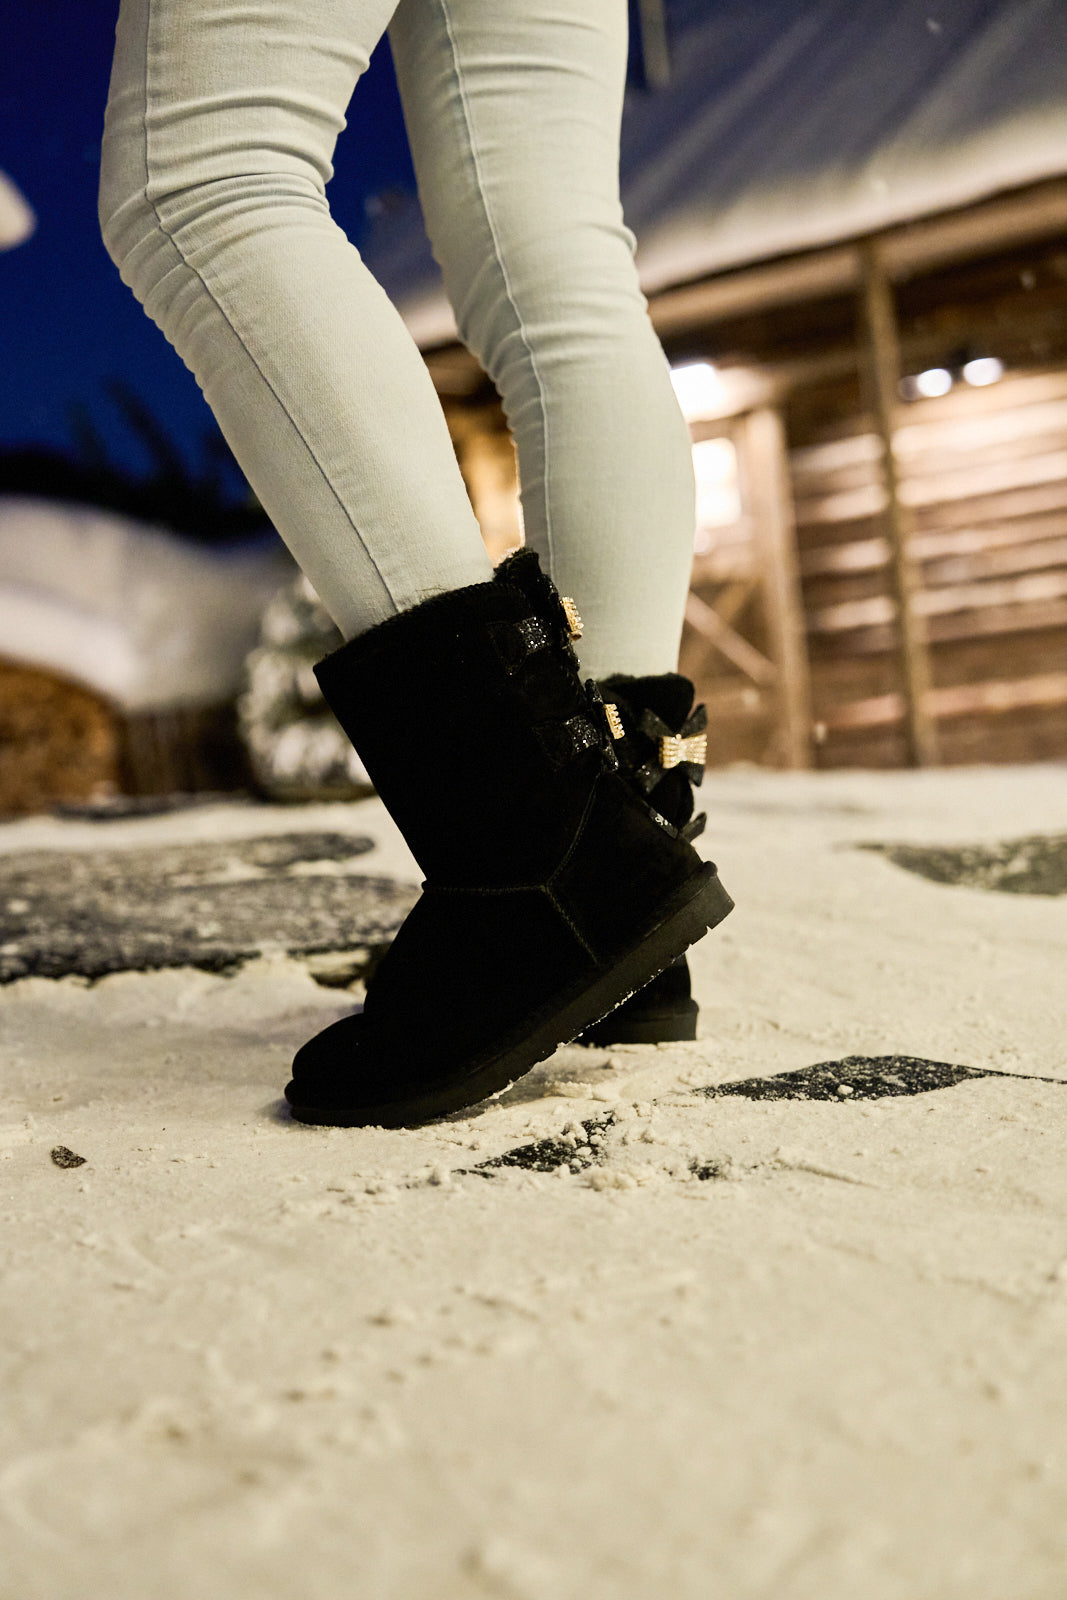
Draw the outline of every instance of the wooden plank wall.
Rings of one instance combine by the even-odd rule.
[[[922,581],[914,604],[924,623],[930,652],[937,758],[942,764],[1067,759],[1067,369],[1017,375],[978,390],[960,384],[944,397],[901,405],[893,434],[902,494],[914,521],[913,545]],[[879,523],[885,500],[879,442],[857,417],[790,452],[790,467],[796,506],[798,554],[811,665],[817,765],[905,765],[896,617],[889,587],[889,548]]]

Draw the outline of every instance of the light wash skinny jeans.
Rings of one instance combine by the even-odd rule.
[[[618,189],[619,139],[627,50],[627,0],[286,0],[122,0],[103,147],[100,211],[103,238],[124,279],[192,371],[257,496],[347,638],[432,595],[490,578],[491,569],[431,378],[396,309],[330,214],[325,189],[346,106],[381,34],[388,27],[426,224],[462,338],[496,383],[517,448],[526,541],[587,621],[582,664],[590,674],[663,672],[675,668],[694,540],[694,487],[689,439],[633,265],[634,237],[623,221]]]

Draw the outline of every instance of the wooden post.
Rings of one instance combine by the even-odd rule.
[[[784,428],[778,410],[764,405],[747,414],[744,424],[746,448],[743,457],[750,476],[749,490],[754,538],[772,658],[777,668],[776,697],[778,741],[782,764],[792,769],[812,766],[812,721],[810,675],[796,552],[795,524]]]
[[[643,72],[646,86],[651,89],[662,89],[670,83],[671,71],[664,0],[638,0],[638,15]]]
[[[930,669],[925,633],[911,602],[920,582],[908,547],[912,518],[900,498],[898,468],[893,441],[894,415],[898,402],[901,373],[898,332],[892,288],[875,241],[869,239],[859,246],[862,274],[863,319],[866,336],[866,358],[862,364],[870,393],[870,401],[882,447],[887,502],[884,519],[891,555],[891,578],[896,605],[905,714],[905,729],[909,761],[914,766],[933,765],[937,760],[936,732],[929,705]]]

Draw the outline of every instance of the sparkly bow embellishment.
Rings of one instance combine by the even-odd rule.
[[[591,678],[586,680],[584,686],[591,708],[606,728],[609,738],[601,743],[606,766],[611,770],[618,770],[619,762],[613,747],[614,742],[620,740],[623,736],[622,722],[616,705],[605,701],[596,681]]]
[[[658,765],[666,771],[681,766],[687,778],[696,786],[703,778],[707,752],[707,716],[705,707],[700,704],[676,734],[651,710],[645,709],[641,722],[641,732],[658,743]]]
[[[575,601],[571,597],[560,595],[559,599],[563,610],[569,639],[574,643],[582,637],[584,625]]]

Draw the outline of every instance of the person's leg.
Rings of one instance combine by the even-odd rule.
[[[122,0],[104,139],[99,212],[105,241],[125,280],[190,367],[256,494],[346,637],[352,637],[433,595],[490,579],[492,572],[431,379],[398,313],[330,215],[324,191],[346,106],[396,0],[249,0],[237,7],[206,0]]]
[[[694,485],[689,437],[636,275],[633,235],[623,222],[618,186],[619,138],[627,54],[627,0],[553,0],[551,6],[514,0],[400,0],[389,33],[427,226],[462,336],[498,386],[518,451],[525,536],[560,589],[575,597],[587,626],[580,648],[583,669],[597,676],[670,672],[676,665],[693,549]]]

